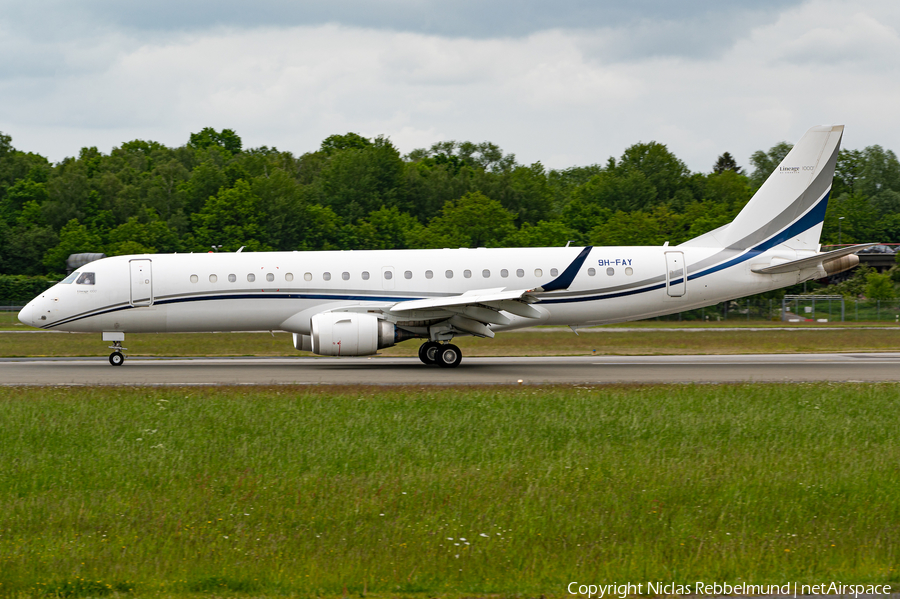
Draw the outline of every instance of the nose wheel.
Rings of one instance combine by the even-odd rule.
[[[421,345],[418,352],[419,359],[426,365],[431,365],[436,364],[444,368],[455,368],[461,363],[462,357],[462,352],[458,347],[452,344],[443,344],[436,342],[429,341]]]
[[[121,346],[121,341],[113,341],[113,345],[109,346],[109,348],[114,350],[109,356],[109,363],[114,366],[121,366],[125,360],[125,356],[123,352],[127,349]]]

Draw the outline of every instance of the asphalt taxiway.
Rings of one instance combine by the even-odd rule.
[[[415,358],[358,357],[352,358],[130,358],[120,367],[112,367],[105,358],[0,358],[0,385],[214,385],[271,384],[365,384],[388,385],[417,384],[521,384],[683,383],[860,381],[871,382],[900,381],[900,353],[823,353],[818,354],[768,354],[746,355],[525,357],[497,357],[465,358],[459,368],[449,369],[423,365]]]

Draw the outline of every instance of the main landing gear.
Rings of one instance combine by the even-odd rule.
[[[418,351],[419,358],[424,364],[429,365],[436,364],[445,368],[455,368],[461,363],[462,357],[462,352],[458,347],[450,343],[444,344],[432,341],[430,341],[421,345]]]

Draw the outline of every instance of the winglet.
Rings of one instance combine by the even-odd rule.
[[[592,249],[592,246],[586,246],[560,276],[546,284],[534,289],[535,292],[563,290],[567,289],[571,284]]]

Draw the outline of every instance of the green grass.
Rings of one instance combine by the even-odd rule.
[[[900,327],[867,329],[838,327],[821,330],[775,330],[747,331],[740,329],[684,331],[676,330],[659,330],[650,327],[635,332],[596,331],[580,333],[530,330],[497,334],[494,339],[459,338],[455,340],[466,356],[504,356],[581,355],[624,355],[776,353],[900,351]],[[129,356],[296,356],[289,333],[247,333],[198,333],[194,334],[127,334],[125,343]],[[77,334],[38,332],[25,334],[0,333],[0,357],[53,356],[106,356],[110,351],[98,334]],[[413,340],[379,351],[382,356],[415,356],[420,343]]]
[[[0,408],[0,594],[79,596],[111,594],[319,595],[425,593],[432,595],[539,594],[562,596],[569,581],[717,581],[766,583],[839,581],[900,583],[900,447],[898,443],[900,385],[802,385],[498,388],[271,388],[3,389]]]
[[[26,328],[18,321],[18,312],[5,310],[0,310],[0,328],[6,329],[9,328],[15,328],[19,327]]]

